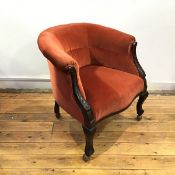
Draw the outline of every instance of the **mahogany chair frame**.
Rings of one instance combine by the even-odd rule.
[[[92,111],[91,107],[82,95],[78,86],[77,76],[76,69],[72,66],[68,66],[67,68],[69,73],[71,77],[72,84],[72,88],[74,96],[76,102],[80,108],[83,114],[84,118],[84,124],[82,127],[84,132],[86,144],[85,145],[84,153],[83,158],[84,161],[88,161],[89,160],[91,155],[94,153],[93,140],[96,130],[96,124],[100,121],[96,122],[96,121]],[[146,75],[137,58],[136,50],[137,42],[133,42],[131,48],[133,59],[135,65],[139,73],[139,75],[144,81],[144,89],[142,92],[135,96],[135,98],[133,100],[138,97],[139,97],[136,107],[137,115],[136,119],[139,121],[142,119],[142,115],[144,112],[142,106],[144,102],[148,96],[147,86]],[[59,104],[55,101],[55,105],[54,110],[55,113],[57,118],[61,117],[60,116]],[[132,103],[132,101],[127,107],[121,110],[111,114],[103,118],[104,119],[105,118],[121,112],[128,108]]]

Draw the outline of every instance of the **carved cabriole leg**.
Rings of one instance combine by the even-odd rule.
[[[59,120],[60,117],[60,109],[58,103],[55,101],[54,109],[55,115]]]
[[[144,113],[143,107],[142,109],[142,106],[144,102],[148,96],[148,91],[145,91],[141,93],[139,97],[139,99],[137,103],[137,119],[139,122],[142,118],[142,114]]]
[[[94,152],[93,143],[93,139],[95,134],[96,128],[95,126],[96,122],[95,118],[93,115],[93,113],[91,107],[88,103],[84,98],[81,93],[78,85],[77,74],[75,67],[71,66],[68,66],[67,69],[71,76],[72,83],[72,87],[74,96],[76,102],[80,108],[82,112],[84,118],[84,122],[83,129],[85,137],[86,143],[83,158],[84,161],[88,161],[90,158],[90,157]]]
[[[86,142],[85,148],[84,152],[85,152],[83,156],[83,160],[86,161],[87,161],[91,158],[89,157],[94,153],[93,140],[96,130],[96,127],[94,127],[90,129],[87,128],[83,126],[82,125],[84,133]]]
[[[136,50],[137,42],[133,42],[131,48],[131,50],[133,57],[134,62],[137,69],[140,77],[144,80],[144,91],[139,95],[139,99],[137,103],[137,119],[138,121],[142,119],[142,115],[144,112],[143,108],[142,107],[142,106],[144,102],[148,96],[147,86],[146,75],[137,58]]]

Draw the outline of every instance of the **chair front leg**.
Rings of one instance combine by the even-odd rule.
[[[61,115],[60,114],[60,108],[57,102],[55,100],[54,111],[56,118],[58,118],[59,119]]]
[[[86,100],[82,95],[78,85],[77,74],[75,67],[71,66],[69,66],[67,67],[69,74],[70,72],[72,82],[72,86],[74,97],[76,102],[80,108],[84,117],[84,125],[82,126],[83,128],[84,133],[86,142],[83,158],[84,161],[88,161],[90,158],[90,157],[94,152],[93,143],[93,139],[96,131],[95,122],[96,122],[94,117],[93,114],[91,107]]]
[[[84,152],[85,152],[83,156],[83,160],[86,161],[88,161],[89,160],[91,155],[94,153],[93,140],[96,130],[96,127],[94,127],[90,129],[87,128],[83,126],[83,129],[85,137],[86,143]]]
[[[137,119],[139,122],[142,118],[142,114],[144,113],[143,107],[142,109],[142,106],[144,102],[148,96],[148,91],[145,91],[141,93],[139,97],[139,99],[137,103]]]

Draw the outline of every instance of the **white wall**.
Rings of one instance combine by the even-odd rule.
[[[175,89],[175,0],[27,0],[0,0],[0,83],[0,88],[47,88],[50,86],[47,82],[49,78],[49,74],[47,64],[37,47],[37,43],[36,42],[38,34],[44,29],[48,27],[65,23],[78,22],[88,22],[97,23],[115,28],[134,35],[137,39],[138,43],[138,57],[147,74],[147,78],[149,83],[149,89]]]

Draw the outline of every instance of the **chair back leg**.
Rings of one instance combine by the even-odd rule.
[[[142,118],[142,114],[144,113],[143,107],[142,109],[142,106],[144,102],[148,96],[148,91],[145,91],[141,93],[138,100],[136,110],[137,108],[137,119],[139,122]]]
[[[55,116],[58,118],[60,118],[60,108],[57,102],[55,100],[54,110]]]

